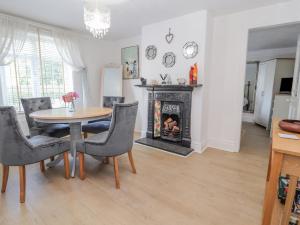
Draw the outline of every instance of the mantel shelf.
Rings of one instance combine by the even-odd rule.
[[[148,88],[146,89],[154,91],[159,90],[166,90],[183,91],[191,91],[195,88],[201,87],[204,85],[200,84],[195,84],[197,85],[134,85],[137,87],[144,88]]]

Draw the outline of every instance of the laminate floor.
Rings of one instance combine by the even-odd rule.
[[[268,150],[269,138],[263,129],[252,124],[244,124],[242,132],[242,148],[240,153],[230,153],[214,149],[208,149],[202,154],[194,153],[188,158],[180,157],[139,145],[134,145],[133,152],[137,170],[137,175],[131,173],[128,159],[126,155],[120,157],[120,168],[121,190],[116,190],[114,185],[113,164],[103,165],[91,157],[86,157],[86,179],[82,182],[78,176],[74,179],[64,180],[63,164],[51,169],[47,169],[45,174],[40,173],[39,164],[27,166],[27,194],[25,204],[19,204],[19,181],[17,168],[11,168],[6,193],[0,196],[0,225],[18,224],[59,225],[57,224],[87,225],[202,225],[259,225],[261,220],[263,198],[268,159]]]

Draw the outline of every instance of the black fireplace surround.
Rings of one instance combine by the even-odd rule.
[[[192,88],[189,87],[175,86],[169,87],[161,86],[163,87],[157,87],[147,88],[148,92],[148,123],[146,137],[149,138],[154,138],[154,105],[155,101],[159,101],[163,104],[167,102],[169,103],[177,104],[181,106],[181,113],[180,117],[181,123],[181,133],[182,137],[180,141],[177,141],[174,143],[190,148],[191,142],[190,126],[191,120],[191,108],[192,92]]]
[[[146,138],[143,138],[136,141],[138,143],[162,149],[164,150],[182,155],[187,155],[193,151],[190,147],[191,147],[191,118],[192,96],[192,92],[194,87],[198,87],[202,85],[193,86],[187,85],[159,85],[149,86],[137,85],[135,86],[147,88],[148,94],[148,118]],[[155,134],[154,128],[155,120],[155,102],[159,101],[161,105],[161,122],[160,135]],[[175,135],[169,135],[165,134],[164,122],[168,116],[172,118],[176,123],[176,130]],[[171,128],[170,130],[167,132],[171,132]]]

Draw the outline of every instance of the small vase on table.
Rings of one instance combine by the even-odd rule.
[[[68,106],[69,112],[75,112],[75,100],[80,97],[79,96],[76,92],[70,92],[66,94],[67,95],[62,96],[63,100],[67,105],[68,103]]]

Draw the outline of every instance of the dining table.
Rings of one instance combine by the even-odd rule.
[[[75,178],[76,158],[76,142],[82,140],[82,124],[97,120],[110,116],[112,112],[112,108],[92,107],[83,107],[81,108],[76,108],[75,110],[71,110],[68,108],[55,108],[46,110],[42,110],[31,113],[29,116],[35,120],[36,122],[50,124],[69,124],[70,128],[70,151],[73,158],[71,166],[71,176]],[[63,159],[62,154],[53,161],[48,163],[47,166],[52,167],[56,165]]]

